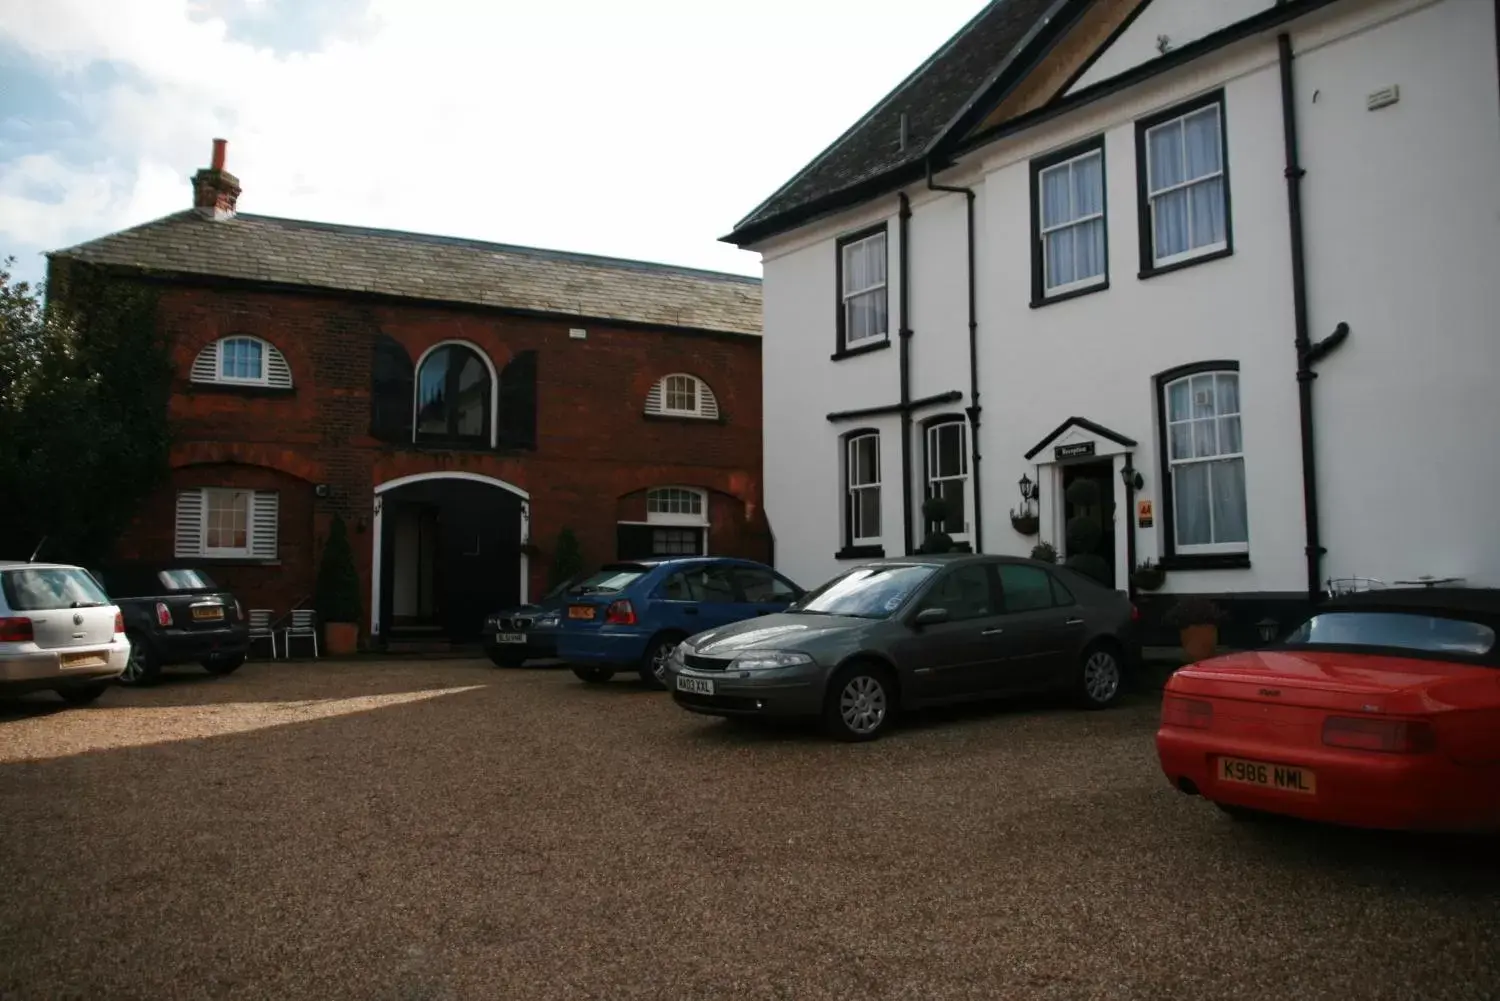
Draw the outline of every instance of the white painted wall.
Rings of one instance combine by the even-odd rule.
[[[1307,239],[1311,327],[1316,340],[1345,320],[1352,330],[1347,343],[1320,365],[1315,387],[1321,498],[1328,574],[1390,579],[1424,574],[1466,576],[1470,582],[1500,586],[1500,532],[1494,527],[1500,491],[1500,390],[1500,110],[1493,3],[1448,0],[1300,57],[1296,61]],[[1375,111],[1366,110],[1366,94],[1392,84],[1400,87],[1400,103]]]
[[[1147,0],[1147,5],[1121,35],[1069,89],[1069,94],[1116,76],[1162,55],[1159,39],[1165,35],[1170,49],[1177,49],[1261,12],[1275,5],[1276,0]]]
[[[1166,589],[1183,592],[1299,592],[1306,587],[1291,275],[1279,88],[1274,39],[1250,40],[997,144],[942,180],[977,185],[985,551],[1025,554],[1034,542],[1009,526],[1021,474],[1048,482],[1024,453],[1070,416],[1086,417],[1138,441],[1133,462],[1147,480],[1139,496],[1155,501],[1157,528],[1137,530],[1137,560],[1160,555],[1162,514],[1153,375],[1177,365],[1217,358],[1240,362],[1251,568],[1172,573]],[[1500,122],[1493,5],[1469,0],[1350,1],[1306,18],[1295,26],[1312,332],[1317,339],[1345,319],[1355,331],[1348,344],[1322,364],[1316,387],[1327,575],[1453,574],[1500,585],[1500,536],[1491,525],[1500,472],[1492,431],[1500,422],[1500,397],[1490,387],[1500,364]],[[804,227],[761,248],[765,256],[765,478],[780,567],[809,587],[837,571],[842,507],[837,435],[857,425],[882,429],[885,551],[902,553],[899,420],[895,415],[832,426],[827,412],[896,402],[898,347],[834,363],[835,238],[889,215],[892,333],[898,317],[895,195],[862,209]],[[1169,274],[1139,279],[1134,121],[1219,86],[1225,88],[1234,255]],[[1034,310],[1030,304],[1029,165],[1033,158],[1101,133],[1105,136],[1110,289]],[[962,198],[916,188],[912,193],[912,396],[968,389]],[[1192,11],[1212,6],[1228,24],[1267,5],[1256,0],[1203,4],[1157,0],[1131,29],[1154,43],[1156,34],[1215,30]],[[1399,105],[1368,113],[1364,95],[1392,83],[1403,88]],[[913,479],[921,479],[921,440],[913,434]],[[1152,28],[1152,10],[1178,27]]]

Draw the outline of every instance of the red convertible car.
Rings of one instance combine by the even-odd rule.
[[[1165,687],[1157,750],[1166,778],[1182,792],[1202,796],[1238,818],[1270,813],[1359,827],[1437,831],[1500,831],[1500,589],[1382,589],[1331,599],[1278,646],[1208,659],[1178,670]]]

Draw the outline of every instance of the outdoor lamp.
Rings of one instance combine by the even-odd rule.
[[[1144,480],[1139,471],[1129,465],[1122,467],[1121,474],[1122,480],[1127,489],[1132,488],[1139,491],[1144,486]]]
[[[1022,498],[1027,501],[1035,499],[1037,486],[1024,472],[1019,481],[1019,487]]]
[[[1260,638],[1263,642],[1268,643],[1274,642],[1279,631],[1279,624],[1274,618],[1268,617],[1261,620],[1257,623]]]

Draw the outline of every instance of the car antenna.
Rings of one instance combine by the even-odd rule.
[[[35,562],[44,545],[48,538],[47,536],[43,536],[27,562],[31,563]]]

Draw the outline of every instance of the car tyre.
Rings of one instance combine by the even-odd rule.
[[[825,698],[824,713],[824,728],[831,736],[842,741],[855,742],[875,740],[889,728],[897,710],[897,692],[889,670],[874,664],[854,664],[840,670],[831,681]]]
[[[665,689],[667,664],[673,652],[683,639],[679,634],[662,634],[654,638],[648,646],[638,669],[641,680],[649,688],[657,690]]]
[[[239,654],[219,657],[211,657],[200,662],[202,667],[211,674],[221,676],[230,674],[242,666],[246,659],[245,654]]]
[[[582,666],[574,666],[572,670],[576,677],[588,684],[601,684],[610,681],[615,672],[611,669],[602,667]]]
[[[1117,703],[1124,691],[1124,669],[1121,655],[1118,649],[1106,643],[1094,643],[1085,649],[1080,660],[1077,688],[1079,696],[1085,708],[1093,710],[1107,709]]]
[[[523,666],[526,658],[509,652],[494,651],[489,654],[492,663],[498,668],[514,669]]]
[[[89,704],[97,700],[106,690],[109,686],[108,682],[76,685],[58,689],[57,694],[66,702],[71,705],[80,706]]]
[[[144,687],[154,684],[160,679],[161,667],[144,639],[138,633],[128,633],[127,638],[130,644],[130,651],[125,669],[118,679],[122,685],[137,687]]]

